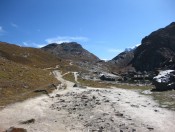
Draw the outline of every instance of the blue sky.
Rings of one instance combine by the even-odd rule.
[[[175,0],[0,0],[0,41],[3,41],[29,47],[40,47],[49,43],[55,42],[60,43],[66,41],[66,42],[73,41],[80,43],[82,46],[102,59],[111,59],[126,48],[132,47],[140,43],[142,38],[149,34],[153,31],[166,26],[175,20],[175,7]]]

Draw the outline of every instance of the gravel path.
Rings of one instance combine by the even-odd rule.
[[[6,129],[12,126],[25,128],[30,132],[136,132],[166,132],[174,132],[175,128],[175,112],[164,109],[158,107],[158,104],[149,97],[150,96],[140,95],[137,91],[133,91],[115,88],[111,89],[99,88],[89,88],[85,89],[77,88],[73,88],[73,83],[64,80],[58,71],[54,71],[55,77],[63,83],[61,84],[67,85],[67,90],[56,90],[49,96],[42,96],[32,99],[27,100],[23,102],[17,103],[9,106],[0,111],[0,128]],[[23,123],[31,119],[35,119],[33,122]]]

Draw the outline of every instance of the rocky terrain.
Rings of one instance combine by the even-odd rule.
[[[134,58],[131,63],[136,70],[143,71],[152,71],[156,69],[156,68],[167,69],[174,69],[175,55],[175,22],[172,23],[164,28],[155,31],[148,36],[147,36],[143,39],[142,40],[141,45],[137,48],[136,49],[134,53]]]
[[[162,69],[173,69],[175,68],[174,64],[175,60],[175,35],[175,22],[172,22],[172,23],[164,28],[158,29],[159,30],[153,32],[149,35],[142,39],[141,44],[142,45],[140,45],[134,49],[129,51],[125,51],[121,53],[109,61],[114,64],[121,69],[127,69],[124,71],[126,71],[132,67],[137,71],[142,71],[140,72],[147,71],[154,71],[154,70],[159,68]]]
[[[66,59],[74,60],[79,61],[99,61],[100,59],[98,57],[86,50],[79,44],[75,42],[71,42],[69,43],[65,43],[59,44],[53,43],[41,48],[42,50],[47,51],[61,58]]]
[[[153,84],[155,85],[156,89],[157,90],[162,91],[175,89],[175,71],[173,70],[167,70],[163,71],[160,71],[160,72],[157,77],[156,75],[153,79]]]
[[[164,91],[175,89],[175,71],[174,73],[175,63],[175,24],[174,22],[164,28],[159,29],[143,39],[141,45],[135,49],[122,52],[112,60],[108,62],[103,61],[85,49],[79,44],[75,42],[56,44],[57,43],[50,44],[40,49],[32,48],[26,48],[2,42],[0,42],[0,119],[0,132],[7,130],[7,132],[19,131],[26,132],[26,131],[33,132],[93,132],[135,132],[133,131],[144,132],[150,131],[157,132],[173,132],[175,129],[174,125],[175,121],[175,91]],[[152,81],[155,86],[152,85]]]
[[[112,64],[109,64],[104,61],[101,60],[96,56],[85,49],[79,44],[75,42],[71,42],[67,43],[57,44],[55,43],[49,44],[46,46],[41,48],[41,49],[54,55],[60,58],[71,61],[71,64],[79,67],[88,72],[92,72],[109,71],[107,72],[111,71],[112,67],[114,69],[116,66]]]
[[[153,32],[149,35],[142,39],[141,45],[140,45],[132,50],[126,51],[125,51],[121,53],[111,60],[108,62],[117,66],[113,70],[113,72],[120,76],[120,80],[124,80],[126,82],[136,82],[140,81],[144,83],[146,83],[144,80],[151,82],[155,85],[157,90],[165,90],[174,89],[174,85],[170,84],[173,83],[172,79],[174,75],[174,73],[169,80],[166,76],[162,78],[166,78],[167,82],[166,81],[167,85],[162,81],[160,82],[155,81],[155,78],[153,81],[153,77],[159,74],[159,72],[163,72],[167,70],[174,70],[175,68],[175,22],[172,22],[172,23],[164,28],[158,29],[159,30]],[[168,86],[169,85],[171,85],[171,88]]]
[[[133,91],[116,88],[107,89],[95,88],[88,87],[87,89],[75,87],[72,87],[74,83],[64,80],[58,71],[54,71],[54,75],[65,85],[66,83],[67,87],[65,90],[60,90],[61,84],[53,93],[48,96],[42,96],[9,106],[0,111],[0,127],[2,131],[11,127],[23,128],[30,132],[46,132],[50,131],[55,132],[83,132],[95,132],[93,131],[101,132],[105,131],[116,132],[131,132],[138,131],[147,132],[151,131],[156,132],[173,132],[174,128],[175,119],[175,115],[174,111],[170,111],[165,109],[159,108],[157,103],[150,98],[144,95],[140,95],[137,91]]]
[[[53,84],[57,84],[59,83],[50,72],[49,70],[44,70],[45,68],[57,65],[64,65],[67,63],[62,60],[50,54],[39,49],[31,48],[26,48],[11,44],[2,42],[0,42],[0,108],[4,107],[5,105],[20,101],[36,96],[41,95],[41,93],[35,93],[34,91],[38,89],[42,89],[50,92],[55,88],[51,85]]]
[[[130,64],[134,57],[134,50],[136,49],[132,49],[130,50],[126,50],[115,57],[111,60],[108,62],[115,64],[118,68],[122,69],[120,68],[125,68],[130,65]]]

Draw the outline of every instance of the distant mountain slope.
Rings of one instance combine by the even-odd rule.
[[[127,67],[130,63],[134,57],[134,49],[130,50],[127,50],[121,53],[115,57],[111,60],[108,62],[115,64],[117,67],[122,68]]]
[[[26,48],[6,43],[0,42],[0,106],[2,106],[19,101],[20,101],[42,94],[41,92],[39,93],[33,92],[38,89],[47,90],[47,92],[51,92],[55,87],[54,88],[52,84],[57,84],[58,80],[53,76],[49,70],[43,70],[43,68],[54,66],[54,67],[59,64],[61,60],[50,54],[46,53],[43,51],[39,49],[30,48]]]
[[[134,58],[131,63],[136,70],[143,71],[150,71],[155,69],[156,68],[165,68],[174,69],[175,67],[175,22],[174,22],[167,26],[168,27],[163,28],[151,33],[150,35],[145,37],[142,41],[142,44],[137,48],[136,49],[134,53]]]
[[[61,58],[66,59],[74,60],[83,61],[98,61],[99,59],[98,57],[86,50],[79,44],[75,42],[71,42],[69,43],[65,43],[59,44],[53,43],[46,46],[40,49],[43,49],[41,50],[47,51]]]
[[[0,57],[0,106],[2,106],[29,98],[42,94],[33,92],[37,89],[40,89],[47,90],[51,92],[51,90],[54,90],[54,87],[52,87],[52,84],[57,84],[58,82],[53,75],[49,75],[50,73],[50,71],[39,69],[41,68],[37,68],[31,67],[17,63],[14,62]]]
[[[38,67],[43,68],[54,66],[59,64],[61,60],[61,59],[58,58],[49,53],[45,52],[40,49],[33,48],[29,48],[21,47],[16,45],[3,42],[0,42],[0,57],[2,57],[9,60],[13,61],[17,63],[24,64],[30,66]]]

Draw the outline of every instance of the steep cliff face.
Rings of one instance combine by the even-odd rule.
[[[81,45],[75,42],[71,42],[69,43],[55,44],[57,43],[50,44],[42,48],[42,50],[47,51],[61,58],[65,59],[76,60],[80,61],[84,60],[89,61],[97,61],[100,59],[88,51],[84,49]]]
[[[167,26],[168,27],[163,28],[151,33],[150,35],[145,37],[142,41],[141,45],[134,51],[134,58],[131,63],[133,67],[135,67],[136,70],[143,71],[151,71],[157,68],[165,68],[174,69],[175,67],[175,22],[174,22]]]

